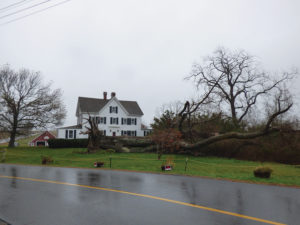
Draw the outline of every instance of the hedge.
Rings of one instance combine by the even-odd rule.
[[[86,148],[88,144],[88,139],[50,139],[48,140],[49,148]]]

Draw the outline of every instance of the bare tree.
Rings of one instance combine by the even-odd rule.
[[[232,52],[223,48],[220,48],[215,51],[213,55],[208,57],[200,64],[198,63],[194,64],[191,74],[187,79],[193,79],[197,88],[207,91],[200,102],[192,104],[187,103],[181,113],[183,119],[186,116],[193,112],[202,104],[209,99],[220,105],[224,113],[231,118],[234,125],[238,127],[250,112],[252,108],[258,105],[259,98],[267,95],[287,81],[293,78],[297,71],[287,72],[282,73],[280,77],[276,79],[265,72],[261,70],[256,59],[244,51]]]
[[[187,120],[188,130],[190,138],[192,138],[192,129],[193,125],[191,121],[191,116],[196,113],[197,113],[200,108],[201,110],[201,107],[211,104],[213,101],[213,99],[211,97],[212,94],[215,87],[216,87],[217,83],[211,87],[208,88],[198,101],[191,100],[193,101],[189,102],[191,101],[186,101],[184,105],[178,114],[178,127],[179,131],[183,133],[183,123],[186,119]]]
[[[90,153],[94,152],[99,149],[100,149],[101,140],[104,135],[103,135],[102,131],[99,130],[97,121],[92,117],[89,115],[88,119],[87,117],[86,119],[89,125],[90,126],[85,126],[86,130],[83,134],[88,134],[88,141],[87,152]]]
[[[176,115],[181,111],[184,104],[180,101],[176,100],[178,101],[174,101],[167,103],[165,103],[161,106],[156,109],[156,117],[160,117],[162,115],[167,111],[172,112]]]
[[[26,69],[22,69],[17,72],[13,70],[7,65],[0,69],[0,129],[10,133],[9,147],[14,147],[15,138],[17,134],[23,134],[25,130],[30,130],[34,128],[45,128],[50,124],[59,125],[65,117],[66,112],[61,99],[61,93],[60,89],[51,90],[51,83],[44,85],[42,82],[42,78],[38,72],[32,72]]]
[[[182,142],[180,146],[184,149],[194,149],[209,145],[210,144],[229,139],[240,139],[242,140],[251,139],[266,135],[272,132],[280,131],[280,125],[279,127],[274,124],[275,120],[280,116],[286,113],[290,110],[293,105],[292,97],[288,90],[284,90],[280,89],[273,97],[273,102],[274,104],[272,108],[268,113],[267,119],[262,129],[260,130],[248,133],[230,132],[216,136],[211,137],[200,141],[194,144],[190,144]]]
[[[178,114],[178,128],[183,133],[183,123],[188,129],[188,133],[192,134],[191,129],[193,125],[191,121],[192,116],[199,112],[204,106],[218,109],[215,111],[220,115],[225,116],[232,121],[234,128],[240,128],[242,124],[246,123],[246,118],[249,118],[254,109],[258,111],[268,111],[264,118],[265,123],[262,129],[251,132],[229,132],[219,135],[210,137],[192,144],[182,142],[181,147],[184,149],[194,149],[227,139],[250,139],[265,135],[271,132],[279,130],[277,120],[288,112],[293,105],[292,96],[285,85],[297,75],[297,69],[290,72],[284,72],[279,76],[272,76],[260,68],[256,59],[248,54],[244,51],[232,52],[223,48],[218,48],[213,55],[206,58],[201,64],[197,63],[193,65],[191,75],[186,78],[194,80],[196,87],[203,93],[198,101],[186,101],[182,109]],[[262,102],[267,99],[269,104],[265,107]]]

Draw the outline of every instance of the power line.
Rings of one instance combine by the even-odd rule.
[[[31,13],[17,18],[6,22],[1,24],[0,25],[1,26],[17,21],[22,19],[33,15],[47,10],[48,9],[58,6],[67,2],[72,1],[70,0],[66,0],[64,1],[63,1],[59,3],[55,4],[40,10],[35,11]]]
[[[28,0],[23,0],[18,2],[17,2],[2,8],[0,8],[0,12],[1,11],[14,6],[22,3],[23,2],[27,1]]]
[[[10,5],[2,8],[0,9],[0,13],[2,13],[13,9],[21,6],[30,2],[34,1],[36,0],[23,0],[21,1],[20,1],[16,3]]]
[[[24,8],[20,10],[18,10],[14,12],[10,13],[0,17],[0,19],[2,19],[8,17],[12,15],[14,15],[27,10],[38,6],[49,2],[54,0],[47,0],[42,2],[41,2],[28,7]]]

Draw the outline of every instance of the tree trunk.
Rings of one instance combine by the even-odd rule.
[[[266,135],[267,133],[278,131],[278,129],[277,129],[273,128],[275,129],[270,129],[256,132],[250,133],[228,132],[230,133],[223,134],[216,136],[214,136],[198,142],[194,144],[190,144],[183,142],[181,143],[180,147],[185,150],[192,150],[206,146],[210,145],[210,144],[225,140],[232,139],[251,139]]]
[[[16,128],[13,128],[13,129],[10,134],[10,139],[8,148],[9,147],[15,147],[14,143],[15,143],[16,132]]]

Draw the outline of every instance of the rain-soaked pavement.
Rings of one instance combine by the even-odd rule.
[[[278,224],[300,225],[300,189],[224,181],[180,176],[151,174],[102,170],[22,166],[1,164],[0,169],[0,221],[4,220],[13,225],[91,225],[99,224],[108,225],[156,225],[160,224],[183,225],[195,224],[200,225],[243,225]],[[83,187],[39,181],[18,179],[12,177],[22,177],[100,187],[154,196],[207,207],[202,209],[172,202],[140,196]],[[206,210],[208,209],[217,209],[266,220],[264,221],[247,219],[242,217]]]

